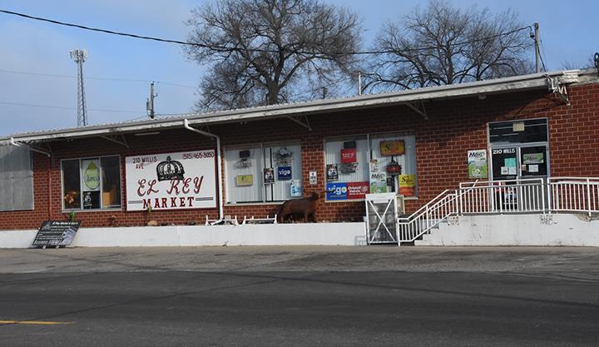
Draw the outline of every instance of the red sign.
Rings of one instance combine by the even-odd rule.
[[[353,199],[364,199],[366,194],[370,192],[370,189],[369,182],[349,182],[345,185],[347,185],[347,198],[348,200]]]
[[[356,148],[350,148],[348,149],[341,149],[341,163],[345,164],[357,162],[356,157]]]

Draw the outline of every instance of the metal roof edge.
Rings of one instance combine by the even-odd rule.
[[[473,82],[384,93],[363,95],[336,99],[326,99],[301,103],[285,104],[234,110],[218,111],[207,114],[196,113],[184,114],[175,119],[157,119],[134,122],[107,124],[75,128],[28,133],[16,134],[0,138],[0,145],[9,144],[11,140],[22,142],[39,141],[97,136],[108,136],[136,132],[144,132],[162,129],[183,128],[184,120],[188,120],[189,124],[204,125],[215,124],[234,121],[250,120],[314,114],[327,112],[398,104],[431,100],[438,100],[484,94],[493,94],[543,88],[547,86],[547,77],[556,78],[567,74],[571,75],[578,74],[579,70],[570,70],[531,74],[490,80]]]

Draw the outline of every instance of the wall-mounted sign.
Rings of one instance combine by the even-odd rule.
[[[263,176],[263,180],[264,184],[274,184],[275,180],[274,176],[274,172],[273,168],[265,168],[264,171]]]
[[[344,164],[349,164],[353,163],[357,161],[357,155],[356,148],[343,148],[345,149],[341,149],[341,163]]]
[[[281,181],[282,180],[291,180],[292,178],[292,167],[290,166],[281,166],[277,168],[277,179]]]
[[[468,170],[469,178],[473,179],[478,178],[487,178],[488,174],[487,163],[487,150],[469,150],[468,153]]]
[[[380,151],[382,156],[404,155],[405,151],[405,144],[403,140],[393,140],[391,141],[381,141],[380,144]]]
[[[203,208],[216,208],[216,161],[215,150],[199,150],[193,151],[137,156],[130,156],[125,158],[127,203],[127,211],[157,210]]]
[[[316,185],[318,180],[317,179],[317,172],[315,171],[310,171],[309,174],[309,184],[312,185]]]
[[[363,182],[349,182],[345,185],[347,185],[347,199],[351,200],[352,199],[364,199],[366,194],[370,192],[369,182],[365,181]]]
[[[382,193],[386,193],[387,191],[387,176],[386,172],[372,172],[370,175],[370,193],[373,194]]]
[[[406,197],[411,197],[415,196],[416,179],[416,175],[409,175],[403,174],[405,175],[399,175],[399,194],[400,194]]]
[[[327,164],[326,171],[326,175],[327,181],[334,181],[338,180],[339,176],[338,169],[338,165],[336,164]]]
[[[83,171],[83,192],[98,191],[100,188],[100,184],[101,180],[100,173],[100,161],[96,159],[94,160],[82,160],[81,164]]]
[[[290,190],[291,196],[292,197],[300,197],[303,195],[303,191],[302,187],[301,180],[291,180]]]
[[[346,183],[339,183],[335,182],[337,183],[327,183],[326,190],[326,199],[329,200],[347,200],[347,187]]]
[[[237,186],[252,186],[253,184],[253,175],[249,174],[250,175],[239,175],[235,177]]]

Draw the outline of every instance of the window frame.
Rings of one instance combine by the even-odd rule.
[[[123,168],[121,154],[115,155],[108,155],[61,159],[60,164],[61,185],[60,189],[61,197],[61,210],[63,213],[72,211],[79,212],[88,212],[109,211],[122,210],[124,204],[123,195],[123,177],[122,172]],[[104,207],[104,201],[103,193],[105,193],[103,179],[100,179],[100,184],[98,189],[99,195],[99,208],[84,208],[82,201],[83,184],[82,176],[83,176],[82,162],[87,161],[97,161],[100,163],[99,172],[100,177],[103,177],[103,173],[104,169],[102,165],[105,158],[116,158],[116,162],[118,163],[118,176],[117,190],[119,205],[112,207]],[[79,185],[78,198],[80,203],[78,207],[70,208],[66,206],[65,201],[66,194],[65,189],[65,179],[64,162],[77,161],[78,165],[79,179]]]
[[[367,162],[362,165],[362,169],[370,186],[370,163],[374,156],[373,154],[377,149],[373,142],[379,143],[383,140],[403,140],[405,148],[404,161],[408,165],[403,165],[403,170],[402,175],[413,175],[415,179],[414,192],[414,196],[406,196],[405,199],[412,200],[417,200],[418,196],[416,142],[416,137],[412,131],[391,131],[387,132],[365,133],[326,137],[323,140],[323,157],[324,161],[323,166],[323,177],[325,190],[330,182],[327,177],[328,164],[332,164],[327,161],[328,154],[327,151],[327,142],[340,142],[365,140],[367,147]],[[326,203],[364,201],[366,198],[329,199],[326,193],[324,199]],[[395,193],[399,195],[399,175],[393,177],[396,189]],[[363,181],[344,181],[340,179],[336,182],[343,183],[349,183],[353,182],[360,183]],[[379,170],[385,170],[385,166],[379,164]],[[412,169],[410,172],[406,172],[406,166]]]
[[[285,181],[297,180],[302,186],[302,146],[300,140],[291,140],[287,141],[260,142],[240,145],[234,145],[223,147],[224,157],[224,166],[225,166],[223,178],[225,183],[225,204],[229,206],[242,205],[252,205],[279,204],[287,200],[297,198],[301,198],[302,196],[292,197],[290,190],[280,199],[277,198],[274,184],[282,181],[278,179],[277,167],[281,167],[273,163],[271,166],[266,162],[269,156],[272,162],[272,152],[265,156],[265,150],[277,147],[284,148],[289,147],[293,147],[298,149],[293,153],[294,163],[289,165],[295,167],[292,171],[290,179]],[[233,191],[237,186],[235,182],[234,163],[237,159],[232,160],[228,155],[234,152],[240,152],[245,150],[254,151],[259,153],[259,157],[254,159],[259,167],[252,169],[253,183],[254,194],[260,197],[261,200],[250,201],[236,200]],[[274,170],[275,180],[270,193],[266,191],[268,188],[263,179],[264,169],[271,168]]]

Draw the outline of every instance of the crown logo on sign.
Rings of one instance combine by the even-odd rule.
[[[175,180],[180,180],[184,179],[184,170],[183,166],[180,162],[171,160],[171,156],[167,156],[166,161],[161,162],[158,164],[156,169],[158,178],[159,181],[170,180],[177,179]]]

